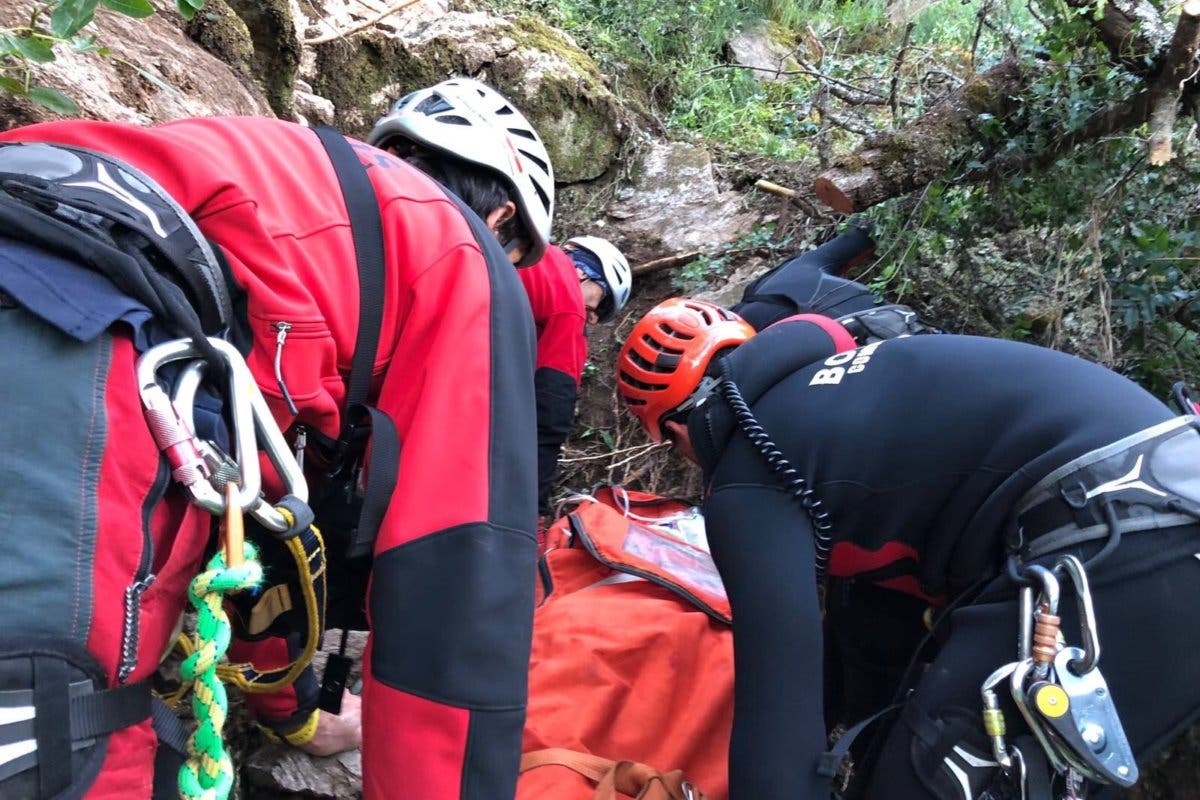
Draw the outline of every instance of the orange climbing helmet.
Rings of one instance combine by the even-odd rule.
[[[678,409],[688,401],[700,386],[712,358],[722,349],[742,344],[755,334],[754,329],[737,315],[712,303],[682,298],[671,298],[654,307],[635,326],[623,345],[616,364],[618,393],[654,441],[662,441],[661,422],[664,416]]]

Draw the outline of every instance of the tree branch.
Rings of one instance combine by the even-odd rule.
[[[1149,163],[1153,166],[1160,166],[1168,162],[1172,156],[1171,134],[1174,128],[1184,83],[1194,77],[1194,63],[1197,48],[1200,44],[1200,0],[1187,0],[1184,4],[1171,42],[1163,57],[1159,74],[1150,90],[1149,105]]]
[[[386,17],[420,1],[418,0],[401,0],[374,16],[343,30],[309,39],[303,41],[302,44],[306,46],[313,46],[341,39],[374,25]]]
[[[911,36],[915,23],[910,20],[906,25],[902,40],[901,45],[892,66],[892,72],[889,90],[888,103],[891,109],[892,127],[896,126],[898,119],[898,91],[900,75],[904,60],[908,50]]]
[[[1158,8],[1148,0],[1104,0],[1101,17],[1097,19],[1094,13],[1097,0],[1065,0],[1068,6],[1087,14],[1101,40],[1116,59],[1131,72],[1144,77],[1154,71],[1153,56],[1160,52],[1170,37],[1170,30],[1163,21]]]

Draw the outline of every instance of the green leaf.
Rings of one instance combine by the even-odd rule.
[[[74,115],[78,113],[78,108],[72,99],[62,93],[49,87],[35,86],[28,91],[27,97],[34,102],[62,115]]]
[[[126,16],[138,19],[148,17],[154,14],[154,6],[147,0],[100,0],[101,4],[108,9]]]
[[[197,11],[201,10],[204,6],[204,0],[176,0],[176,5],[179,12],[184,19],[190,21],[195,15]]]
[[[52,49],[47,40],[39,36],[14,36],[8,37],[15,48],[16,53],[30,61],[45,63],[54,61],[55,57]]]
[[[23,96],[26,92],[25,85],[20,81],[7,76],[0,76],[0,90],[13,95]]]
[[[79,36],[72,39],[69,46],[75,51],[81,53],[86,53],[95,52],[99,47],[95,35]]]
[[[66,39],[73,36],[92,21],[99,0],[61,0],[55,9],[51,17],[51,32],[57,37]]]

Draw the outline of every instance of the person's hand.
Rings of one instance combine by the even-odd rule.
[[[361,696],[344,692],[340,716],[321,710],[315,734],[312,739],[299,748],[312,756],[328,756],[360,747],[362,738],[361,703]]]

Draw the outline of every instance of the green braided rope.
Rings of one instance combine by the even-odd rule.
[[[190,602],[198,612],[195,651],[182,662],[180,669],[184,681],[194,681],[192,705],[198,726],[188,741],[189,756],[179,771],[178,786],[182,800],[226,800],[233,783],[232,763],[224,747],[222,732],[227,713],[226,691],[216,672],[217,663],[224,655],[230,643],[231,627],[223,608],[224,595],[255,588],[261,583],[263,575],[255,547],[247,541],[244,546],[245,560],[241,567],[226,568],[223,550],[209,561],[207,569],[191,581],[188,593]]]

